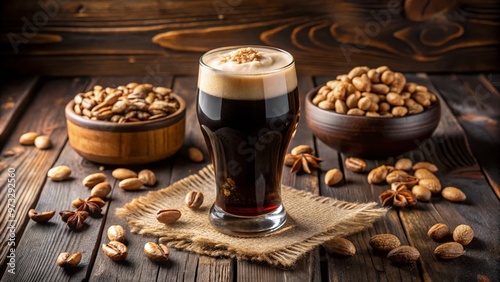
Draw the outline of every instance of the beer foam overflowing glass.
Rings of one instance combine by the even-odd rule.
[[[294,59],[288,52],[273,47],[257,46],[235,46],[215,49],[204,54],[200,59],[197,100],[197,115],[210,155],[214,167],[216,182],[216,199],[210,211],[209,217],[212,225],[223,233],[239,236],[257,236],[269,233],[281,227],[286,222],[286,213],[281,200],[281,178],[285,154],[298,122],[300,108]]]

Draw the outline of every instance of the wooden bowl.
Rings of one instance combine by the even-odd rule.
[[[372,159],[396,156],[410,150],[417,148],[422,141],[430,137],[438,125],[440,118],[440,106],[438,100],[429,108],[423,112],[418,114],[401,117],[386,118],[359,116],[341,114],[331,111],[321,109],[312,103],[312,99],[316,94],[319,88],[317,87],[308,92],[305,101],[305,115],[307,123],[316,137],[331,147],[338,151],[348,155],[368,158]]]
[[[184,141],[185,133],[185,114],[186,108],[185,101],[177,95],[170,94],[179,101],[180,107],[174,114],[166,117],[150,121],[125,123],[121,124],[111,122],[90,120],[76,114],[73,109],[74,105],[74,101],[69,102],[65,109],[68,135],[70,144],[75,151],[84,158],[97,163],[116,165],[127,165],[144,164],[162,160],[176,153],[181,147]]]

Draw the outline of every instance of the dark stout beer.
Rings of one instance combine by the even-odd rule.
[[[285,51],[273,47],[256,46],[252,47],[225,47],[209,51],[201,57],[198,81],[197,114],[201,129],[207,145],[214,168],[216,184],[216,199],[209,212],[209,219],[213,227],[226,234],[241,236],[259,236],[277,230],[286,222],[286,212],[281,200],[281,177],[286,151],[297,125],[300,109],[297,87],[297,79],[293,57]]]
[[[228,99],[214,96],[198,89],[198,97],[197,114],[205,140],[207,144],[216,173],[217,195],[215,204],[228,213],[241,216],[255,216],[271,212],[281,205],[281,172],[287,148],[298,121],[299,109],[298,92],[296,88],[290,92],[265,99]]]

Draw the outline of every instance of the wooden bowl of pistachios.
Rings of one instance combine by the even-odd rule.
[[[391,76],[398,77],[403,81],[396,82],[394,77],[390,79],[381,79],[388,77],[384,73],[390,71],[387,67],[373,68],[361,67],[350,72],[313,89],[306,96],[304,108],[306,121],[315,136],[326,144],[340,152],[348,155],[374,159],[395,156],[416,148],[432,135],[440,120],[440,103],[438,97],[434,94],[429,92],[426,87],[406,81],[405,77],[400,73],[392,72]]]
[[[118,165],[131,165],[151,163],[170,157],[180,149],[184,141],[185,133],[185,114],[186,108],[185,101],[168,88],[162,87],[154,87],[149,84],[130,83],[116,88],[97,86],[90,90],[76,95],[73,100],[68,103],[65,109],[69,142],[72,148],[81,156],[87,160],[101,164]]]

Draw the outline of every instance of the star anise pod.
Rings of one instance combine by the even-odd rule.
[[[83,229],[85,219],[89,216],[88,212],[84,211],[74,211],[64,210],[59,213],[63,221],[66,222],[68,227],[73,230],[78,231],[82,229]]]
[[[291,154],[287,154],[285,158],[285,165],[291,166],[291,168],[290,172],[293,173],[297,172],[301,170],[309,174],[311,173],[311,168],[315,168],[316,169],[320,168],[319,164],[322,160],[322,159],[311,154],[307,153],[300,153],[302,154],[295,155]]]
[[[105,201],[98,197],[92,196],[83,201],[80,197],[72,202],[72,205],[77,208],[77,210],[81,211],[85,211],[87,212],[92,216],[100,215],[102,211],[102,207],[105,205]]]
[[[379,195],[379,198],[382,203],[382,206],[405,207],[408,206],[413,206],[417,204],[417,200],[414,194],[410,190],[406,189],[406,185],[402,185],[396,190],[389,189],[385,191]]]

